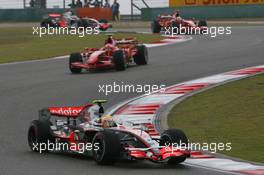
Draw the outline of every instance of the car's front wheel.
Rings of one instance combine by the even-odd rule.
[[[144,65],[148,64],[148,51],[146,46],[145,45],[141,45],[137,47],[137,52],[135,56],[134,57],[134,62],[138,65]]]
[[[92,142],[93,146],[93,157],[96,162],[101,165],[110,165],[115,163],[118,159],[120,155],[121,147],[120,140],[118,136],[118,135],[115,134],[114,131],[108,130],[103,130],[105,131],[98,132],[94,137]]]
[[[118,50],[114,52],[113,55],[113,62],[115,65],[116,70],[121,71],[126,69],[127,65],[125,57],[124,51],[120,50]]]
[[[161,29],[161,26],[157,20],[155,20],[151,23],[151,27],[152,33],[160,33]]]
[[[170,129],[165,131],[161,134],[161,138],[160,145],[163,146],[178,146],[180,148],[184,148],[188,146],[188,139],[184,132],[182,130],[176,129]],[[186,160],[187,156],[183,155],[184,156],[177,157],[173,157],[168,160],[168,164],[174,165],[177,164],[184,162]]]
[[[198,27],[207,27],[207,22],[204,20],[200,20],[198,23]]]

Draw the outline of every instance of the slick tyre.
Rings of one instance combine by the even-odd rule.
[[[198,27],[207,27],[207,22],[204,20],[200,20],[198,23]]]
[[[141,45],[137,47],[137,52],[135,56],[134,57],[134,62],[138,65],[144,65],[148,64],[148,51],[146,46],[145,45]]]
[[[170,129],[165,131],[161,134],[161,138],[160,145],[163,146],[170,145],[174,144],[176,147],[175,143],[176,144],[179,146],[184,146],[188,145],[188,139],[183,131],[178,129]],[[168,164],[173,165],[181,163],[185,161],[186,160],[186,156],[182,156],[180,157],[175,157],[168,160]]]
[[[121,71],[126,69],[127,65],[125,58],[125,55],[123,51],[121,50],[117,50],[119,51],[115,51],[113,54],[113,63],[115,64],[115,68],[117,71]]]
[[[82,68],[77,68],[72,66],[72,63],[83,63],[82,57],[80,53],[74,53],[70,55],[69,62],[69,67],[70,71],[74,74],[78,74],[82,72]]]
[[[46,120],[35,120],[33,121],[32,121],[28,130],[28,144],[30,148],[32,151],[41,153],[44,152],[48,152],[48,144],[50,143],[54,143],[55,141],[54,137],[52,136],[50,128],[51,124],[50,121]]]
[[[157,20],[155,20],[151,23],[151,27],[152,33],[160,33],[161,29],[161,26]]]
[[[115,163],[119,158],[120,156],[121,146],[119,137],[113,132],[115,131],[107,130],[103,130],[105,131],[98,132],[94,137],[92,142],[93,148],[93,157],[96,162],[101,165],[111,165]]]

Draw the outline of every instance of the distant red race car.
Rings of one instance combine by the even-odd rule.
[[[101,49],[93,48],[88,48],[81,53],[74,53],[70,55],[69,62],[69,68],[71,72],[75,74],[77,73],[81,73],[83,69],[88,70],[94,70],[114,68],[119,71],[125,70],[126,68],[134,62],[138,65],[146,65],[148,62],[148,51],[146,46],[139,44],[137,40],[133,39],[120,39],[122,40],[113,39],[111,34],[109,35],[107,41],[106,39],[105,44]]]
[[[188,144],[188,140],[183,131],[176,129],[171,129],[164,131],[161,135],[151,136],[151,132],[148,128],[149,123],[135,124],[128,124],[116,122],[114,118],[110,116],[103,116],[94,120],[90,120],[90,116],[89,109],[98,104],[102,108],[101,103],[105,102],[97,99],[93,104],[88,104],[84,106],[60,107],[50,107],[39,111],[39,119],[32,121],[28,130],[28,143],[31,150],[38,153],[49,152],[59,152],[81,154],[87,156],[91,156],[98,164],[105,165],[113,164],[118,161],[127,160],[148,160],[157,163],[167,163],[172,165],[176,165],[185,161],[186,158],[190,156],[190,151],[187,149],[175,146],[175,145]]]
[[[83,27],[91,27],[93,28],[98,27],[101,31],[105,31],[113,26],[111,25],[113,24],[108,23],[108,21],[104,19],[98,21],[98,20],[91,18],[85,17],[87,18],[80,18],[76,16],[71,16],[70,19],[67,19],[63,14],[57,13],[53,13],[51,14],[47,14],[49,15],[45,16],[41,23],[41,27],[46,27],[50,26],[51,27],[76,27],[74,28]]]
[[[173,31],[177,31],[175,30],[178,29],[178,31],[176,34],[184,33],[185,34],[189,34],[194,33],[195,30],[200,32],[201,34],[203,31],[203,30],[207,29],[207,22],[204,20],[196,21],[198,20],[193,19],[189,20],[183,19],[180,17],[178,12],[176,12],[172,15],[160,15],[153,21],[151,25],[151,29],[153,33],[160,33],[163,29],[174,28]],[[180,31],[181,29],[181,33]]]

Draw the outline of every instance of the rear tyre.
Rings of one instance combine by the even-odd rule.
[[[115,163],[118,159],[120,155],[121,147],[120,140],[117,134],[114,133],[114,131],[109,130],[105,130],[101,132],[98,132],[94,137],[92,143],[94,147],[93,148],[93,157],[96,162],[101,165],[111,165]]]
[[[72,66],[72,63],[83,63],[82,57],[80,53],[74,53],[70,55],[69,62],[69,67],[70,71],[74,74],[78,74],[82,72],[82,68],[77,68]]]
[[[157,20],[155,20],[151,23],[151,27],[152,33],[160,33],[161,29],[161,26]]]
[[[183,131],[178,129],[170,129],[165,131],[161,134],[161,138],[160,145],[163,146],[169,145],[176,144],[179,146],[188,146],[188,139]],[[185,161],[187,157],[188,156],[182,156],[180,157],[174,157],[168,160],[168,164],[173,165],[181,163]]]
[[[119,51],[115,51],[113,54],[113,62],[115,65],[116,70],[119,71],[125,70],[127,66],[126,60],[125,59],[125,55],[123,51],[121,50],[117,50]]]
[[[144,45],[139,45],[141,46],[137,46],[137,50],[138,50],[135,56],[134,57],[134,62],[138,65],[146,65],[148,62],[148,51],[146,46]]]
[[[207,22],[204,20],[200,20],[198,23],[198,27],[207,27]]]
[[[51,124],[50,121],[46,120],[36,120],[32,121],[28,130],[28,144],[30,148],[32,151],[41,153],[44,152],[48,152],[48,143],[54,143],[55,141],[54,137],[52,136],[50,128]]]

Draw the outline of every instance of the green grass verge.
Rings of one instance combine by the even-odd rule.
[[[40,37],[32,34],[33,30],[30,28],[0,28],[0,63],[29,60],[40,59],[69,54],[73,52],[77,52],[81,51],[86,47],[99,47],[103,46],[106,37],[104,34],[94,35],[88,35],[82,38],[77,36],[59,35],[48,36]],[[136,37],[140,42],[145,43],[155,41],[159,41],[162,37],[158,35],[142,34],[124,33],[115,34],[115,38]]]
[[[263,155],[264,147],[264,74],[249,78],[217,87],[195,95],[187,99],[173,108],[169,115],[168,119],[169,127],[174,128],[180,128],[184,130],[192,142],[204,143],[205,142],[209,143],[230,142],[232,143],[232,147],[231,151],[220,152],[228,155],[252,161],[264,163],[264,153]]]

